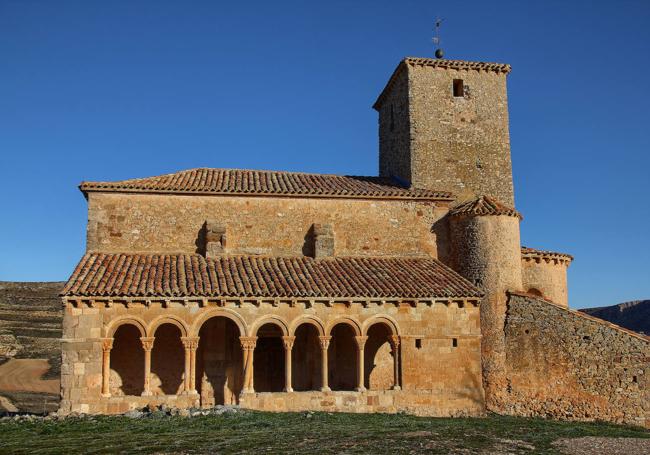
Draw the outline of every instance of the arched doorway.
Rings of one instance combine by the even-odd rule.
[[[273,323],[266,323],[257,330],[257,340],[253,358],[254,366],[253,374],[254,378],[253,388],[257,392],[278,392],[283,390],[285,385],[285,358],[284,347],[282,339],[283,333],[282,329],[277,325]]]
[[[154,395],[174,395],[179,394],[184,390],[183,386],[184,368],[184,348],[181,341],[182,334],[180,330],[176,325],[169,323],[164,323],[157,328],[154,334],[154,342],[151,357],[151,390]]]
[[[239,338],[241,334],[237,325],[227,317],[217,316],[207,320],[201,327],[199,334],[199,344],[196,355],[196,388],[200,396],[202,406],[209,407],[219,404],[236,404],[243,385],[243,375],[242,350]]]
[[[321,386],[321,351],[318,328],[310,323],[302,323],[295,331],[295,339],[292,351],[292,374],[293,390],[298,391],[319,390]]]
[[[392,333],[391,329],[384,323],[374,323],[367,331],[367,340],[364,349],[364,384],[367,389],[372,390],[390,390],[394,385],[394,374],[395,356],[398,354],[394,352],[391,346],[391,338]]]
[[[329,385],[332,390],[355,390],[357,383],[357,346],[355,338],[356,333],[350,325],[345,323],[339,323],[333,327],[330,333],[332,337],[329,345],[328,354],[328,379]]]
[[[140,330],[134,325],[130,324],[123,324],[118,327],[113,336],[113,345],[110,357],[110,392],[112,396],[133,395],[137,396],[141,395],[144,389],[144,352],[140,338],[141,334]]]

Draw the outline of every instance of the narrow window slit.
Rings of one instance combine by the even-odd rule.
[[[453,96],[456,97],[464,97],[464,83],[462,79],[454,79],[453,82]]]

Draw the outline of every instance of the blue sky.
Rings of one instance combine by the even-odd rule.
[[[110,180],[148,176],[201,166],[269,169],[365,175],[377,173],[377,117],[371,106],[399,60],[405,56],[432,56],[432,26],[435,15],[444,16],[443,43],[447,58],[504,62],[514,66],[508,82],[512,148],[517,208],[523,212],[522,241],[526,246],[570,252],[577,258],[569,270],[571,307],[597,306],[650,297],[650,177],[650,1],[573,2],[329,1],[325,2],[99,1],[0,0],[0,194],[3,211],[0,226],[0,280],[65,280],[85,249],[86,202],[76,186],[83,180]]]

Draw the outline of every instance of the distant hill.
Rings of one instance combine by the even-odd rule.
[[[610,322],[631,330],[645,334],[650,336],[650,300],[638,300],[610,306],[593,308],[581,309],[580,311],[590,315]]]
[[[15,411],[48,412],[58,409],[61,359],[60,341],[62,334],[62,305],[58,294],[63,289],[64,282],[0,282],[0,411]]]

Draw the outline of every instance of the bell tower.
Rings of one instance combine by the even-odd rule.
[[[415,187],[451,191],[462,201],[482,195],[491,195],[509,206],[514,206],[514,197],[510,149],[506,78],[511,69],[510,65],[504,64],[407,57],[399,64],[373,107],[379,114],[379,176],[392,176]]]

